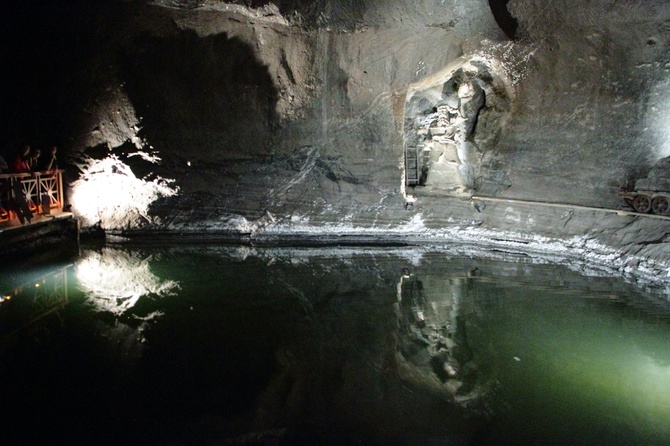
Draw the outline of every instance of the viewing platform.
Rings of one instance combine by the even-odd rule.
[[[8,256],[26,255],[48,245],[77,238],[78,229],[76,220],[71,212],[64,211],[64,200],[62,176],[64,170],[52,170],[54,171],[17,174],[0,174],[0,254]]]

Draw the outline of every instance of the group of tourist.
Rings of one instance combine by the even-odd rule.
[[[52,146],[46,154],[42,155],[41,150],[36,148],[34,149],[28,145],[24,145],[21,150],[14,155],[9,164],[0,154],[0,173],[21,174],[29,174],[39,172],[51,172],[58,169],[57,154],[57,146]],[[9,212],[5,209],[11,209],[22,224],[26,222],[30,223],[33,216],[33,212],[28,205],[19,177],[10,177],[0,182],[0,219],[8,218]],[[47,212],[49,204],[43,204],[43,213]],[[50,198],[46,197],[36,197],[37,200],[47,200]]]
[[[23,173],[46,172],[58,169],[57,158],[57,146],[52,146],[46,154],[42,155],[40,148],[33,148],[29,145],[24,145],[20,151],[16,153],[9,164],[0,154],[0,173]]]

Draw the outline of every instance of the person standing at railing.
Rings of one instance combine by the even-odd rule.
[[[37,148],[30,150],[29,161],[30,172],[37,172],[40,170],[38,165],[40,160],[41,152],[42,151],[38,148]]]
[[[57,153],[57,146],[52,146],[48,153],[43,157],[41,159],[38,166],[40,172],[50,172],[58,169],[58,163],[56,155]]]
[[[30,173],[30,157],[31,149],[29,145],[24,145],[20,152],[16,154],[12,161],[11,168],[11,173]]]
[[[17,177],[10,178],[11,190],[11,206],[22,224],[26,221],[30,223],[33,216],[32,212],[29,207],[24,193],[21,178]],[[31,173],[30,162],[31,147],[28,145],[24,145],[21,150],[15,156],[12,161],[11,168],[12,173]]]

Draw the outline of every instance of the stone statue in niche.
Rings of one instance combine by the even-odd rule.
[[[473,78],[471,72],[466,78],[461,71],[459,76],[455,76],[445,84],[448,88],[441,102],[437,104],[433,113],[429,114],[423,122],[427,124],[426,139],[423,144],[423,151],[427,152],[424,157],[424,168],[422,184],[445,189],[460,190],[466,192],[474,189],[476,176],[475,166],[477,162],[477,147],[475,141],[475,133],[479,114],[485,104],[485,95],[484,91]]]
[[[496,146],[510,113],[515,90],[504,75],[505,70],[494,61],[485,61],[474,58],[455,68],[451,67],[410,87],[405,105],[404,116],[405,186],[420,186],[405,190],[418,196],[447,196],[470,197],[475,193],[486,195],[496,195],[512,185]]]
[[[485,103],[485,95],[483,89],[475,83],[471,82],[463,82],[458,89],[458,96],[460,100],[459,109],[459,117],[458,130],[456,133],[456,142],[460,164],[459,171],[463,185],[468,189],[474,189],[475,185],[475,174],[474,165],[476,161],[477,148],[474,138],[478,116]]]

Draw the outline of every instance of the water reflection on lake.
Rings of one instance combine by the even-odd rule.
[[[457,256],[448,251],[401,249],[254,249],[246,247],[152,247],[84,249],[74,261],[0,273],[4,296],[0,305],[0,400],[4,411],[0,424],[6,444],[232,444],[236,445],[349,444],[670,444],[670,302],[662,290],[642,289],[623,280],[595,274],[585,276],[565,266],[499,254]]]

